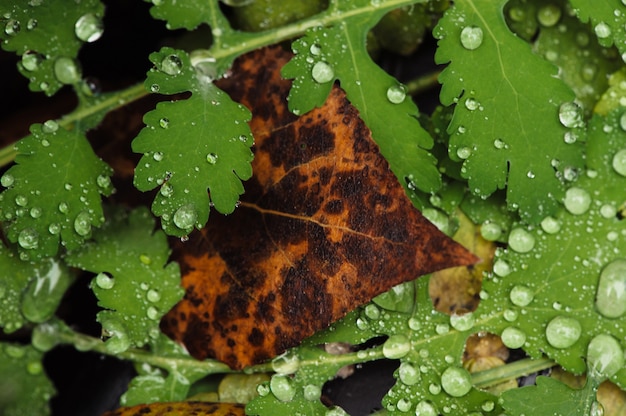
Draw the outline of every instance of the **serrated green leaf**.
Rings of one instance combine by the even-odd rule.
[[[374,4],[365,0],[351,2],[336,2],[329,7],[329,11],[337,14],[346,13],[346,17],[330,26],[310,29],[305,36],[293,43],[292,48],[296,54],[282,70],[283,77],[295,79],[288,98],[290,110],[299,115],[323,104],[335,80],[339,80],[350,101],[356,108],[370,130],[383,155],[389,162],[392,170],[404,186],[426,192],[436,191],[441,185],[440,175],[435,165],[435,159],[428,151],[433,145],[433,139],[420,125],[417,119],[418,111],[416,106],[407,94],[405,87],[374,63],[367,52],[366,43],[367,32],[376,24],[385,13],[398,6],[397,2],[378,2]],[[347,13],[352,9],[359,9],[359,13]]]
[[[167,95],[188,91],[193,94],[186,100],[159,103],[156,109],[144,115],[145,127],[132,142],[133,151],[144,154],[136,168],[134,182],[138,189],[145,191],[161,186],[152,206],[154,214],[161,217],[163,229],[170,235],[183,236],[192,231],[194,227],[201,228],[207,223],[209,212],[209,200],[219,212],[229,213],[234,210],[240,195],[244,192],[242,181],[252,177],[251,163],[253,157],[250,147],[253,141],[251,132],[247,123],[251,116],[246,108],[232,101],[229,96],[217,88],[205,74],[196,70],[191,64],[189,57],[184,51],[164,47],[160,52],[151,54],[151,59],[157,67],[148,73],[145,85]]]
[[[510,209],[518,209],[522,217],[534,223],[557,209],[564,192],[563,184],[555,174],[555,169],[580,168],[583,161],[580,143],[567,144],[563,136],[570,131],[559,120],[560,105],[573,101],[575,94],[556,76],[557,68],[533,53],[528,45],[509,30],[503,17],[503,0],[496,5],[490,0],[466,0],[455,3],[445,14],[433,32],[440,41],[435,58],[437,63],[450,63],[439,78],[443,85],[440,97],[444,105],[457,104],[448,130],[450,134],[450,157],[463,161],[462,176],[468,179],[470,191],[481,196],[488,196],[498,189],[507,188],[507,202]]]
[[[0,214],[4,220],[8,239],[18,245],[21,259],[36,259],[56,255],[60,243],[70,250],[79,246],[91,235],[92,227],[99,227],[104,221],[100,195],[109,196],[113,190],[110,180],[112,169],[96,156],[84,134],[78,130],[69,131],[59,127],[55,121],[35,124],[30,127],[31,134],[17,143],[16,163],[2,176],[2,184],[9,187],[0,194]]]
[[[595,400],[595,391],[591,386],[590,381],[585,388],[578,390],[573,389],[558,380],[543,376],[539,376],[536,380],[536,385],[506,391],[502,395],[502,403],[509,416],[538,415],[569,416],[580,415],[596,415],[592,410]]]
[[[18,66],[19,71],[30,80],[29,88],[33,91],[43,91],[49,96],[54,94],[65,84],[71,84],[80,81],[80,67],[75,60],[83,41],[79,36],[88,41],[95,41],[99,36],[94,37],[93,32],[102,32],[101,21],[104,14],[104,5],[98,0],[85,0],[68,7],[64,0],[32,0],[27,2],[10,2],[0,6],[1,24],[0,36],[2,48],[22,56]],[[85,22],[86,18],[92,22]],[[84,27],[88,24],[93,26]]]
[[[616,0],[570,0],[571,5],[579,19],[583,22],[589,22],[592,26],[600,44],[606,47],[610,46],[614,44],[622,54],[626,53],[626,8],[622,1]]]
[[[180,273],[177,263],[168,263],[169,249],[165,235],[159,231],[154,232],[154,221],[147,209],[139,208],[127,214],[121,211],[115,212],[111,219],[99,232],[94,234],[94,240],[67,254],[66,260],[69,265],[99,274],[93,279],[91,286],[98,299],[99,305],[106,309],[98,313],[97,318],[102,325],[104,333],[110,337],[106,344],[111,352],[120,353],[132,346],[142,346],[160,335],[159,321],[183,295],[183,290],[180,286]]]
[[[42,353],[36,350],[31,346],[24,346],[8,343],[0,343],[0,414],[7,416],[39,415],[43,416],[51,414],[48,401],[55,393],[53,385],[44,372],[42,361]]]
[[[168,29],[175,29],[184,28],[188,30],[193,30],[202,23],[207,23],[213,28],[219,28],[223,30],[230,27],[228,22],[221,12],[218,0],[197,0],[187,1],[181,4],[175,0],[164,0],[162,1],[154,1],[150,11],[151,15],[155,18],[167,21],[167,25]],[[218,36],[215,32],[213,36]]]

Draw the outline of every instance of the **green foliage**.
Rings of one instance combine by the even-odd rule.
[[[93,240],[68,254],[66,260],[69,265],[98,274],[93,280],[91,286],[99,301],[99,305],[107,309],[98,313],[97,319],[102,325],[104,334],[109,337],[107,345],[112,353],[120,353],[132,346],[141,346],[160,335],[159,322],[161,318],[183,295],[178,264],[168,263],[169,249],[165,235],[161,232],[154,232],[154,223],[147,209],[138,209],[127,214],[121,211],[113,213],[109,221],[95,236]]]
[[[570,3],[576,14],[582,22],[588,22],[593,25],[594,31],[601,45],[606,46],[615,45],[621,53],[626,53],[626,15],[623,9],[623,4],[616,0],[599,2],[590,0],[571,0]]]

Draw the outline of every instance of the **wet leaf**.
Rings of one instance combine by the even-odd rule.
[[[626,21],[626,16],[623,5],[616,2],[597,2],[590,0],[571,0],[570,3],[578,18],[583,22],[587,22],[592,26],[600,44],[606,47],[614,44],[622,54],[626,52],[625,44],[626,38],[626,31],[625,27]]]
[[[163,403],[143,404],[131,407],[125,407],[104,414],[101,416],[131,416],[147,414],[151,416],[245,416],[244,406],[239,404],[217,403],[193,402],[175,402],[167,403]]]
[[[240,206],[229,216],[214,216],[206,228],[190,236],[190,241],[176,245],[175,257],[180,260],[186,297],[167,317],[164,324],[166,331],[185,344],[191,354],[199,358],[214,356],[237,369],[273,357],[391,287],[437,269],[476,262],[475,257],[441,233],[415,209],[380,154],[367,129],[340,89],[334,87],[325,105],[298,118],[286,109],[285,97],[289,82],[280,79],[279,68],[288,58],[279,48],[254,53],[236,63],[232,76],[219,85],[253,110],[251,126],[256,142],[253,168],[255,175],[247,184]]]

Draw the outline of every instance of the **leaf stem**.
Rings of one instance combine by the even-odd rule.
[[[438,86],[439,84],[438,78],[442,71],[434,71],[429,73],[422,75],[411,80],[406,83],[407,91],[408,94],[413,96],[427,91]]]
[[[472,384],[478,388],[483,388],[496,385],[509,380],[524,376],[555,366],[555,362],[547,358],[541,358],[537,359],[527,358],[487,370],[478,372],[472,374]]]

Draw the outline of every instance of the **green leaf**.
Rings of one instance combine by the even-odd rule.
[[[193,0],[182,3],[172,0],[154,1],[150,11],[151,15],[155,18],[167,21],[167,25],[168,29],[177,29],[184,28],[188,30],[193,30],[202,23],[207,23],[213,28],[219,28],[222,30],[229,27],[229,23],[221,12],[218,0]],[[213,36],[218,36],[215,32]]]
[[[253,140],[248,123],[251,114],[245,107],[232,101],[229,96],[217,88],[207,74],[192,66],[188,55],[183,51],[164,47],[160,52],[151,54],[150,58],[157,68],[148,73],[146,84],[151,90],[166,94],[172,94],[189,91],[193,94],[186,100],[159,103],[155,109],[144,116],[145,127],[132,142],[133,151],[144,154],[136,169],[134,182],[136,187],[144,192],[160,185],[160,191],[156,196],[152,206],[154,214],[161,217],[163,229],[169,234],[179,236],[188,235],[194,227],[201,228],[207,223],[209,212],[209,200],[220,213],[231,213],[235,208],[239,197],[244,191],[242,181],[252,177],[251,163],[253,156],[250,150]]]
[[[120,353],[132,346],[141,346],[159,336],[159,320],[177,302],[182,298],[183,290],[180,286],[180,273],[177,263],[168,263],[169,249],[165,235],[159,231],[154,232],[154,222],[147,209],[139,208],[127,214],[121,211],[114,212],[112,217],[99,232],[94,234],[94,240],[69,253],[66,260],[69,265],[99,274],[92,280],[91,286],[98,299],[98,304],[106,309],[98,313],[97,318],[102,325],[104,334],[110,337],[105,344],[111,353]]]
[[[386,12],[399,6],[398,2],[372,2],[365,0],[350,2],[334,2],[329,7],[329,12],[338,15],[345,13],[345,18],[326,27],[318,27],[308,30],[306,35],[292,44],[292,48],[296,55],[282,70],[283,77],[295,79],[288,98],[290,110],[296,114],[302,114],[324,103],[335,80],[339,80],[351,103],[359,110],[360,115],[370,130],[383,155],[389,162],[392,170],[402,184],[411,189],[418,188],[426,193],[436,191],[441,185],[441,178],[436,166],[436,160],[428,151],[433,145],[433,139],[420,125],[417,119],[418,109],[406,92],[406,88],[372,61],[366,49],[366,37],[368,32]],[[351,14],[352,9],[360,11]]]
[[[73,84],[81,80],[81,71],[76,59],[78,52],[84,41],[91,42],[96,40],[102,32],[102,18],[104,14],[104,6],[99,0],[83,0],[69,7],[64,0],[33,0],[26,2],[6,2],[0,6],[1,24],[0,36],[2,48],[22,56],[18,66],[19,71],[30,80],[29,87],[32,91],[43,91],[49,96],[55,94],[64,84]]]
[[[50,409],[47,401],[56,393],[53,385],[44,372],[42,361],[42,353],[29,346],[24,346],[8,343],[0,343],[0,414],[7,416],[38,415],[44,416],[50,414]]]
[[[536,380],[536,385],[509,390],[502,394],[502,400],[503,406],[509,416],[538,415],[568,416],[579,415],[596,415],[592,410],[594,405],[598,406],[595,400],[595,392],[590,381],[583,389],[576,390],[555,379],[539,375]]]
[[[11,242],[17,243],[21,259],[36,259],[56,255],[59,242],[70,250],[79,246],[91,235],[92,227],[99,227],[104,221],[100,195],[110,195],[113,189],[110,182],[111,168],[95,155],[84,134],[79,130],[69,131],[59,127],[53,120],[42,124],[33,124],[30,129],[32,134],[18,142],[16,146],[18,153],[14,165],[2,176],[1,184],[9,188],[0,194],[0,214],[6,222],[7,236]]]
[[[622,54],[626,53],[626,9],[623,3],[617,0],[605,0],[601,1],[587,0],[570,0],[570,3],[579,19],[583,22],[588,22],[592,25],[597,38],[601,45],[607,47],[613,44],[617,47]]]
[[[567,104],[575,115],[577,109],[572,91],[557,77],[557,68],[533,53],[528,45],[509,30],[503,17],[503,1],[466,0],[457,2],[446,12],[433,33],[440,40],[435,58],[437,63],[450,63],[439,78],[443,85],[440,97],[444,105],[456,104],[453,118],[448,128],[451,135],[449,152],[453,159],[464,161],[461,173],[468,180],[470,191],[484,198],[499,189],[507,188],[507,201],[509,209],[519,209],[521,217],[535,223],[558,209],[558,202],[564,194],[564,187],[554,171],[582,167],[581,143],[567,144],[563,138],[566,133],[573,134],[572,128],[582,126],[582,119],[567,123],[571,128],[564,127],[559,118],[560,105]]]

